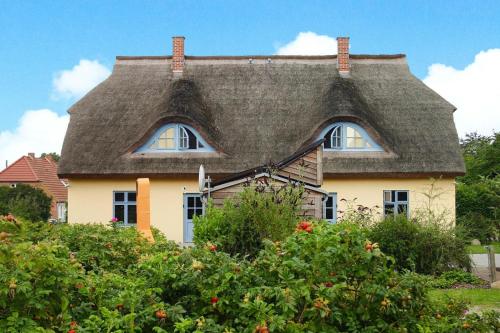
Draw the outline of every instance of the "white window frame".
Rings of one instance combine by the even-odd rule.
[[[206,142],[196,130],[190,126],[178,123],[167,124],[158,129],[147,142],[136,151],[140,153],[155,153],[162,152],[160,153],[177,152],[210,152],[215,151]],[[162,134],[170,128],[174,128],[174,140],[175,146],[172,148],[152,148],[153,144],[157,141]],[[188,130],[195,136],[197,143],[195,149],[189,149],[189,135]]]
[[[136,212],[136,223],[129,223],[128,220],[128,207],[131,206],[135,206],[137,210],[137,194],[136,191],[113,191],[113,217],[116,217],[116,206],[119,205],[123,205],[124,207],[124,213],[123,224],[127,226],[136,226],[137,224],[137,211]],[[116,200],[114,195],[118,193],[123,193],[124,195],[124,200],[122,201]],[[136,195],[136,199],[135,201],[129,201],[128,198],[129,193],[133,193]]]
[[[327,198],[323,201],[323,219],[333,224],[337,223],[337,193],[333,192],[328,194]],[[332,217],[331,219],[327,219],[327,209],[332,209]],[[328,207],[326,206],[328,198],[332,198],[332,207]]]
[[[384,190],[383,193],[383,210],[384,218],[386,218],[390,216],[395,216],[399,215],[399,206],[402,205],[406,205],[407,209],[406,210],[406,216],[408,219],[410,209],[409,204],[410,194],[408,190]],[[393,205],[393,214],[391,215],[386,214],[386,205]],[[403,192],[405,192],[407,196],[407,200],[398,200],[399,195],[397,194]],[[386,193],[390,193],[390,194],[392,198],[393,196],[392,201],[386,201]]]
[[[354,123],[348,122],[337,122],[330,125],[323,130],[319,135],[319,139],[323,139],[326,135],[332,128],[339,127],[341,139],[341,147],[334,147],[333,142],[334,135],[339,130],[334,130],[331,134],[326,140],[330,140],[330,144],[331,148],[326,148],[323,143],[324,151],[384,151],[370,136],[362,127]],[[351,127],[359,133],[365,141],[369,143],[371,147],[363,147],[359,148],[353,147],[347,147],[347,127]]]
[[[66,202],[57,202],[56,205],[57,216],[58,220],[62,222],[66,222],[66,214],[67,210],[66,206]]]

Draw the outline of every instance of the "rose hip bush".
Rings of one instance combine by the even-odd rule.
[[[0,229],[9,228],[9,236],[0,241],[0,332],[280,332],[489,332],[498,329],[498,314],[464,314],[467,305],[451,301],[445,304],[429,302],[426,293],[426,285],[417,274],[397,274],[393,268],[393,260],[382,253],[377,244],[369,241],[364,230],[351,224],[331,225],[319,222],[298,224],[295,232],[283,241],[263,241],[263,248],[252,261],[226,254],[214,243],[210,242],[191,248],[179,248],[161,240],[155,245],[140,243],[138,255],[132,254],[131,262],[117,260],[114,268],[111,260],[98,260],[86,270],[87,256],[81,257],[74,249],[92,249],[70,243],[76,237],[82,242],[96,242],[90,233],[102,230],[84,225],[66,233],[83,235],[67,238],[68,246],[58,237],[59,229],[35,230],[36,240],[30,240],[27,226],[18,227],[0,222]],[[135,244],[138,234],[117,227],[117,239],[127,238],[127,244]],[[129,249],[113,244],[124,257]]]

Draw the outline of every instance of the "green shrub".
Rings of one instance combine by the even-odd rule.
[[[434,278],[430,280],[429,286],[433,288],[446,289],[465,284],[476,286],[484,286],[487,282],[470,273],[462,270],[453,270],[445,272],[438,277]]]
[[[154,245],[139,241],[139,255],[127,261],[123,258],[137,243],[138,234],[121,228],[114,229],[89,225],[65,228],[50,226],[42,228],[32,223],[0,221],[0,229],[9,234],[0,240],[0,331],[9,333],[20,332],[96,332],[374,332],[489,332],[498,328],[499,313],[465,314],[466,304],[460,301],[433,301],[428,298],[425,279],[414,273],[399,274],[393,270],[393,258],[384,255],[376,245],[368,240],[366,229],[347,223],[333,225],[322,222],[299,225],[294,233],[282,241],[263,241],[263,248],[252,261],[225,253],[212,246],[205,245],[192,248],[180,248],[159,238]],[[80,242],[94,243],[98,234],[109,240],[118,254],[111,256],[96,249],[99,260],[89,261],[92,250]],[[91,267],[87,272],[84,265]],[[103,244],[100,238],[96,244]]]
[[[38,327],[52,328],[61,326],[70,321],[70,314],[71,310],[69,306],[78,290],[74,287],[83,282],[83,276],[81,266],[77,261],[71,261],[68,250],[65,246],[55,243],[45,241],[34,244],[30,242],[13,243],[0,241],[0,332],[36,332]]]
[[[435,275],[456,268],[463,268],[470,270],[470,260],[466,250],[466,241],[462,238],[457,236],[456,230],[447,229],[436,223],[429,223],[424,224],[415,219],[410,220],[400,214],[394,218],[388,218],[376,224],[371,228],[369,233],[370,237],[374,242],[378,242],[383,252],[393,257],[396,262],[395,266],[399,271],[410,270],[423,274]]]
[[[457,218],[457,226],[462,226],[465,232],[465,237],[469,240],[476,239],[480,240],[482,244],[488,244],[492,241],[496,239],[500,234],[500,219],[494,219],[486,217],[479,213],[471,212]]]
[[[23,184],[19,184],[14,188],[0,186],[0,215],[6,215],[10,213],[27,220],[35,222],[42,221],[47,221],[50,216],[51,199],[43,190]]]
[[[273,183],[259,183],[249,186],[235,196],[235,198],[226,200],[222,209],[209,204],[205,215],[194,219],[194,242],[200,246],[208,242],[216,243],[224,251],[234,255],[238,254],[254,257],[261,248],[264,239],[277,240],[282,240],[292,233],[298,220],[304,192],[303,186],[291,184],[281,186]]]

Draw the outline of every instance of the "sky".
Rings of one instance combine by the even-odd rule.
[[[0,161],[13,161],[25,153],[60,152],[68,120],[67,109],[86,93],[110,74],[117,55],[171,55],[171,36],[178,35],[186,36],[186,55],[336,54],[336,36],[350,36],[350,52],[356,54],[406,54],[411,72],[458,108],[454,115],[459,137],[474,131],[487,135],[500,128],[500,1],[422,1],[312,1],[259,1],[186,0],[174,1],[91,1],[58,1],[54,0],[20,1],[0,0]]]

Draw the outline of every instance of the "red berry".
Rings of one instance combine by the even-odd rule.
[[[77,322],[76,321],[72,321],[71,323],[70,321],[70,327],[73,328],[77,326]]]
[[[333,287],[333,283],[329,281],[324,283],[325,287],[329,288]]]
[[[157,310],[155,313],[156,318],[161,319],[165,319],[167,316],[166,312],[163,310]]]
[[[217,249],[217,245],[213,245],[215,244],[211,245],[210,244],[209,250],[213,252],[215,252]]]
[[[212,297],[211,299],[211,303],[214,304],[216,304],[219,300],[219,298],[217,297]]]
[[[71,329],[67,331],[69,332],[67,333],[77,333],[77,331],[73,329]]]

